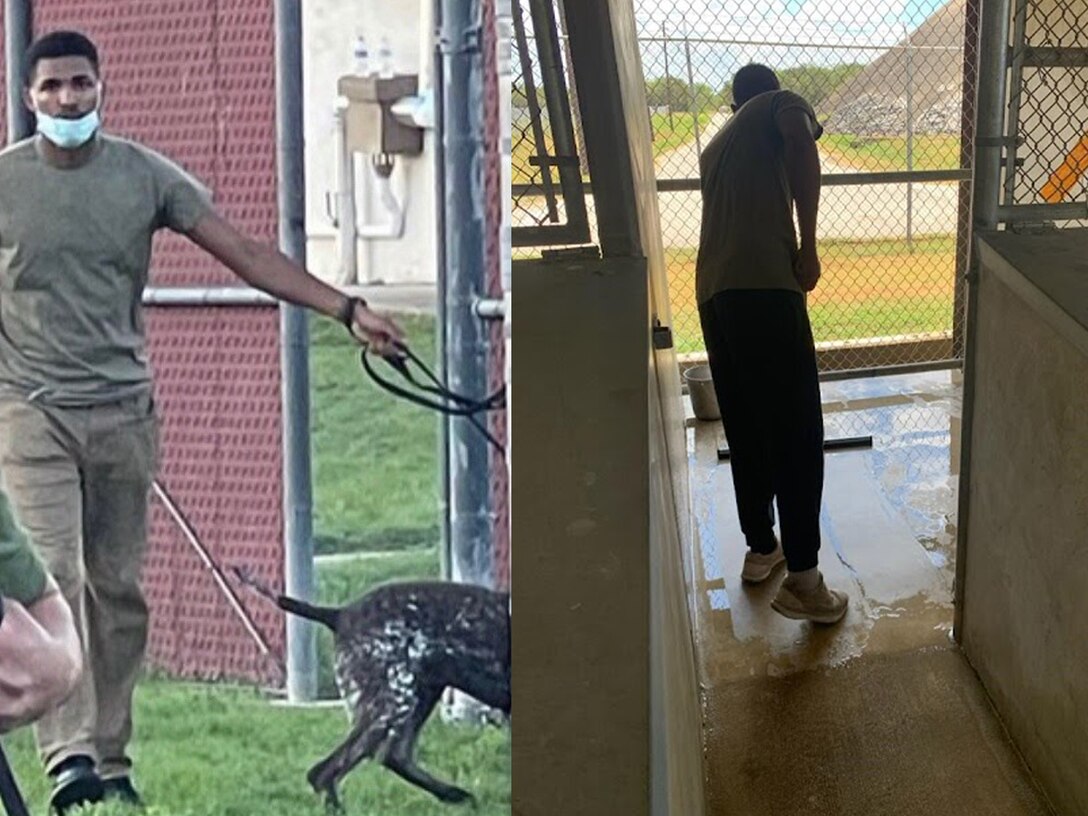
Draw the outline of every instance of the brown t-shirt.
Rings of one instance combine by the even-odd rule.
[[[0,394],[30,398],[58,406],[88,406],[149,393],[152,381],[147,360],[141,298],[147,282],[153,233],[163,226],[185,234],[211,209],[209,191],[178,166],[153,150],[127,140],[100,133],[93,158],[76,169],[59,169],[45,162],[36,136],[0,151]]]
[[[784,159],[784,142],[777,118],[786,110],[799,108],[808,115],[815,138],[823,132],[809,103],[793,92],[781,90],[757,95],[744,104],[709,143],[699,159],[703,205],[700,240],[696,269],[696,296],[700,305],[722,291],[732,289],[783,289],[802,292],[794,276],[794,264],[798,251],[791,194]]]

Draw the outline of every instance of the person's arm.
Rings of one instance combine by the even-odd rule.
[[[784,159],[791,192],[796,207],[800,236],[800,256],[796,273],[800,284],[805,291],[811,291],[816,285],[820,276],[820,265],[816,248],[816,227],[821,184],[820,162],[811,119],[807,112],[799,107],[792,107],[779,112],[776,121],[784,141]]]
[[[346,295],[312,275],[302,267],[274,248],[246,237],[213,210],[202,216],[187,233],[188,237],[215,257],[250,285],[275,297],[338,319],[342,318],[347,299]],[[376,353],[384,355],[396,353],[395,343],[403,342],[403,332],[393,321],[378,315],[360,302],[351,314],[351,331],[357,339],[368,342]]]
[[[0,622],[0,733],[33,722],[68,698],[80,679],[83,663],[81,646],[70,609],[50,576],[41,596],[26,606],[13,598],[3,598],[3,616]]]

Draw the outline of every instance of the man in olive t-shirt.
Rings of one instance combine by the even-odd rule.
[[[798,95],[781,89],[775,73],[764,65],[752,64],[739,69],[733,81],[734,115],[708,144],[700,159],[703,210],[696,273],[696,292],[704,338],[728,443],[740,524],[748,546],[741,578],[751,582],[765,581],[784,560],[789,570],[771,605],[786,617],[830,624],[841,620],[847,609],[846,595],[827,588],[818,569],[823,472],[823,422],[815,350],[804,294],[815,287],[821,274],[815,239],[820,185],[820,164],[815,142],[822,130],[810,105]],[[775,501],[780,521],[781,544],[774,534]],[[801,235],[800,246],[793,223],[794,204]]]
[[[249,240],[216,213],[207,190],[173,162],[144,146],[102,132],[99,115],[102,87],[97,49],[77,32],[53,32],[34,42],[28,53],[24,103],[35,113],[38,135],[0,151],[0,471],[19,516],[72,609],[88,656],[83,677],[69,701],[37,723],[35,732],[43,761],[54,782],[50,805],[56,813],[107,797],[139,805],[126,749],[132,733],[132,694],[147,644],[148,610],[138,582],[145,548],[148,495],[158,459],[158,431],[141,309],[154,232],[163,227],[187,236],[249,284],[279,298],[339,319],[360,342],[368,342],[378,354],[394,354],[402,333],[395,324],[314,277],[273,248]]]

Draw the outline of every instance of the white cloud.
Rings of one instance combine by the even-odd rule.
[[[785,0],[635,0],[638,18],[645,31],[658,31],[662,20],[680,35],[686,25],[689,35],[712,39],[786,42],[802,44],[818,44],[831,48],[843,46],[891,46],[903,37],[902,20],[917,0],[805,0],[799,11],[791,13]]]
[[[663,26],[669,38],[690,39],[688,52],[680,41],[669,45],[670,71],[686,78],[686,61],[690,52],[694,79],[719,88],[741,64],[752,61],[763,62],[780,69],[804,63],[827,65],[848,62],[869,63],[903,40],[907,32],[903,20],[910,20],[913,28],[923,21],[936,4],[933,0],[805,0],[800,4],[783,0],[634,0],[642,39],[653,38],[642,46],[647,76],[662,76],[665,58],[661,41]]]

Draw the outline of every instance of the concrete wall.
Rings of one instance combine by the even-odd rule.
[[[514,680],[519,722],[514,731],[514,813],[519,816],[550,813],[637,816],[699,816],[703,811],[701,724],[688,591],[683,555],[691,537],[685,436],[676,357],[672,348],[651,351],[651,329],[655,316],[667,327],[670,317],[642,75],[630,3],[600,0],[595,10],[568,7],[577,73],[592,172],[611,178],[615,186],[598,182],[597,205],[609,214],[604,253],[647,255],[563,263],[519,262],[513,271],[517,384],[512,401],[518,429],[513,472],[513,537],[519,552],[512,565],[520,615],[514,620]]]
[[[704,811],[702,720],[694,649],[691,576],[685,572],[684,554],[692,551],[692,527],[686,437],[679,370],[675,348],[653,350],[649,363],[650,403],[650,549],[652,584],[650,633],[652,661],[651,676],[652,730],[651,736],[652,812],[655,816],[700,816]],[[636,196],[641,243],[648,263],[650,300],[647,329],[656,321],[671,328],[672,319],[657,193],[643,72],[632,4],[627,0],[609,0]]]
[[[428,44],[433,26],[430,11],[432,0],[305,0],[304,6],[304,72],[305,92],[308,249],[311,271],[328,280],[337,274],[336,233],[326,213],[325,193],[335,189],[335,159],[332,116],[338,78],[353,69],[353,42],[358,32],[364,34],[374,60],[381,36],[387,36],[393,49],[395,72],[420,74],[421,87],[429,81],[433,61]],[[359,241],[359,283],[384,281],[390,283],[433,283],[436,279],[436,245],[434,132],[425,132],[423,153],[419,157],[399,158],[391,181],[398,197],[408,202],[405,234],[400,240]],[[386,220],[375,196],[360,195],[357,205],[359,219]],[[363,171],[357,170],[359,190],[366,183]]]
[[[513,690],[517,711],[513,737],[513,816],[647,816],[649,809],[649,518],[646,266],[641,258],[577,263],[516,262],[513,270],[517,385],[511,402],[518,429],[512,480],[517,511],[512,515],[512,539],[517,548],[512,577],[518,611],[512,622]]]
[[[1088,400],[1088,332],[1068,315],[1081,309],[1088,282],[1088,241],[1082,229],[1052,236],[1024,237],[1001,233],[1005,247],[1017,247],[1023,266],[1034,266],[1040,275],[1033,283],[1017,277],[1010,264],[988,248],[982,254],[977,356],[968,369],[976,384],[971,463],[962,647],[983,681],[1013,739],[1061,814],[1088,814],[1088,638],[1088,548],[1085,539],[1088,524],[1088,429],[1083,410]],[[1064,303],[1040,295],[1038,286],[1052,286],[1051,293],[1067,292],[1073,298]],[[1021,291],[1012,290],[995,269],[1002,271]],[[1067,244],[1062,258],[1047,249]]]

